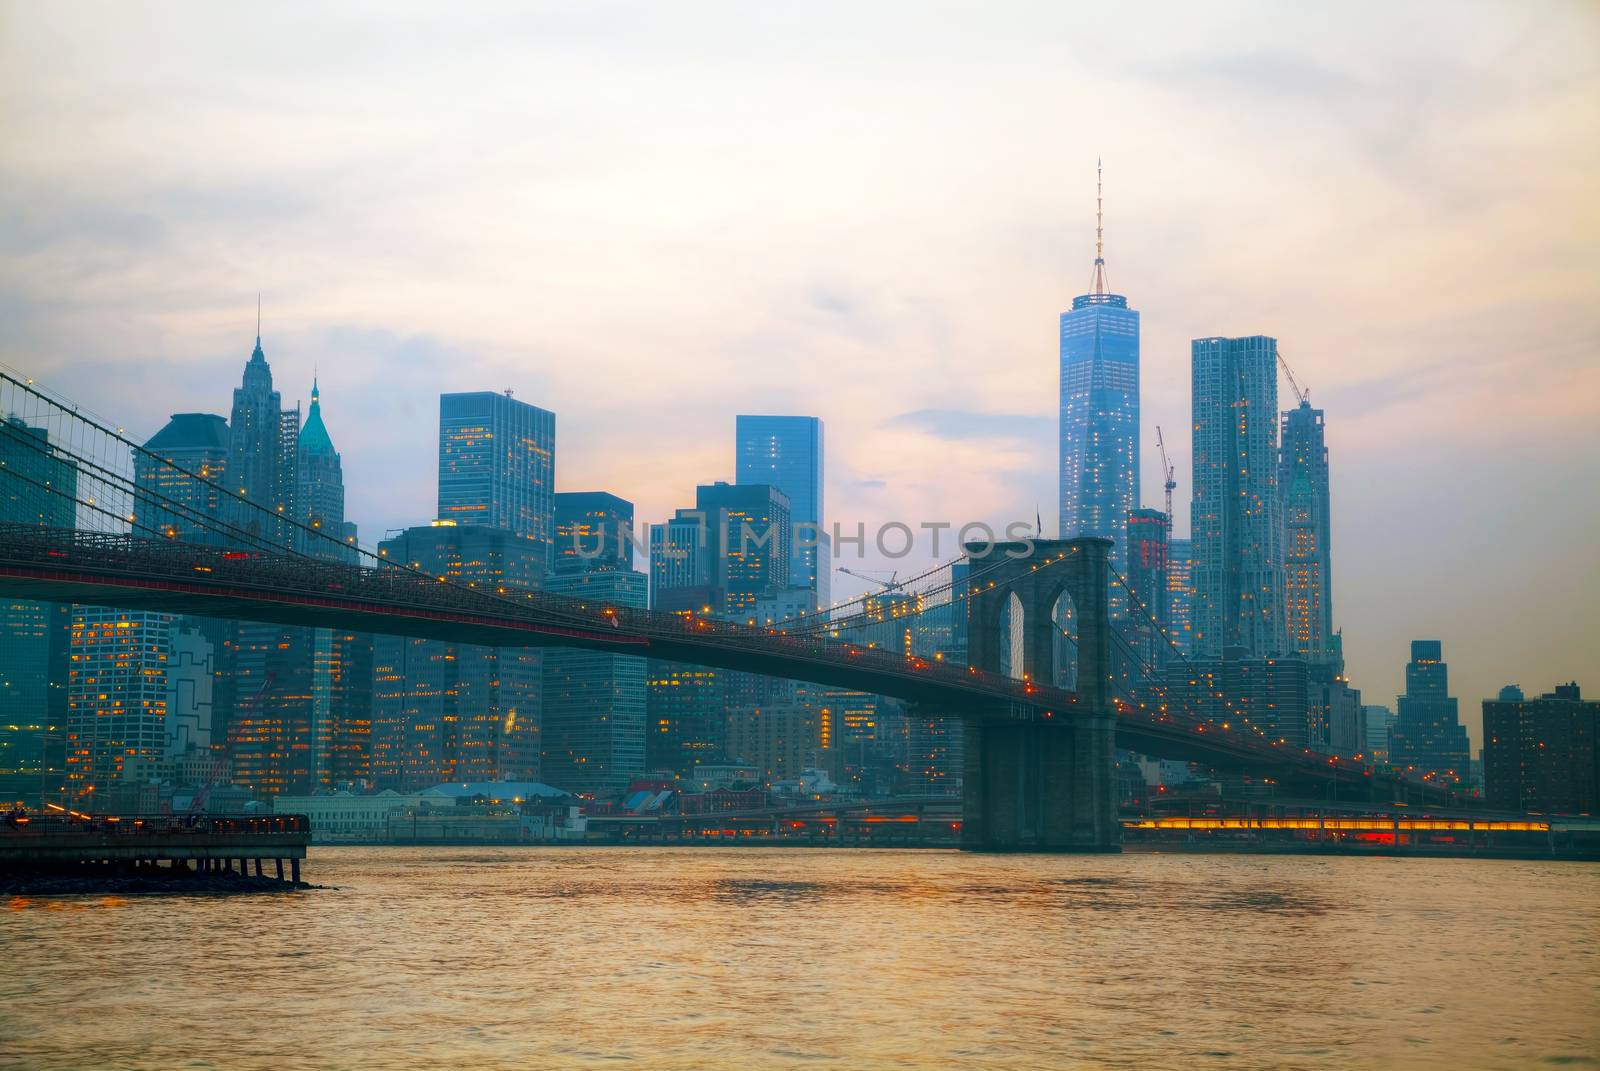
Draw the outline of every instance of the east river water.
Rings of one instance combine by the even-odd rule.
[[[331,889],[272,896],[12,900],[0,919],[0,1068],[446,1068],[451,1069],[702,1068],[1489,1068],[1600,1064],[1600,865],[1582,863],[1136,854],[1107,857],[985,856],[952,852],[782,849],[500,849],[314,848],[306,877]]]

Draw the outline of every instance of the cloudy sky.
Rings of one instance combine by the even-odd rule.
[[[137,431],[152,434],[172,411],[226,411],[253,341],[256,293],[263,293],[266,354],[288,399],[307,395],[314,369],[364,537],[432,517],[439,391],[507,388],[558,413],[558,487],[610,489],[636,502],[642,522],[692,503],[694,484],[731,475],[735,412],[800,412],[827,421],[829,521],[1007,520],[1055,514],[1056,316],[1090,279],[1095,157],[1105,157],[1109,280],[1142,312],[1145,501],[1161,504],[1154,426],[1164,425],[1178,471],[1177,530],[1187,530],[1189,339],[1200,335],[1272,333],[1327,417],[1334,475],[1335,615],[1367,701],[1393,703],[1411,637],[1440,637],[1474,734],[1478,700],[1510,680],[1539,691],[1574,676],[1600,694],[1600,9],[1586,3],[1241,5],[587,3],[425,6],[38,4],[0,1],[0,359]]]

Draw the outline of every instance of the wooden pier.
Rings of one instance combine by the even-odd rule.
[[[9,815],[0,820],[0,883],[69,891],[93,891],[98,885],[143,878],[152,890],[210,885],[218,887],[301,888],[301,868],[310,838],[309,819],[300,815],[100,816],[70,815]]]

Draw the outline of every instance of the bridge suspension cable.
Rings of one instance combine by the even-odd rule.
[[[915,592],[897,592],[905,601],[897,600],[887,595],[867,595],[866,600],[877,598],[904,605],[911,600],[922,603],[917,609],[904,612],[892,612],[885,616],[866,610],[848,617],[822,621],[797,631],[823,632],[837,634],[845,631],[866,629],[915,620],[927,614],[950,612],[955,604],[964,602],[983,587],[974,583],[1004,564],[1004,558],[985,563],[957,581],[952,568],[963,560],[972,560],[964,556],[922,575],[926,577],[947,568],[951,570],[949,578],[935,586]],[[1048,568],[1064,560],[1065,555],[1059,555],[1038,568]],[[935,601],[939,595],[949,595],[947,599]],[[1078,553],[1075,546],[1070,553]]]
[[[484,598],[506,599],[515,604],[531,593],[509,594],[433,574],[344,540],[282,511],[252,501],[213,479],[207,471],[196,472],[129,439],[122,428],[113,429],[32,383],[0,368],[0,441],[17,448],[0,473],[6,478],[0,494],[15,497],[17,488],[27,488],[26,513],[42,526],[113,535],[132,535],[237,549],[308,562],[343,561],[435,584],[452,584]],[[294,537],[324,553],[307,553],[296,547]],[[570,613],[572,623],[590,623],[581,613]]]

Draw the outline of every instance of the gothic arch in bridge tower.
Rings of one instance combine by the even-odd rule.
[[[967,583],[969,664],[980,671],[1022,677],[1051,688],[1070,681],[1077,700],[1049,717],[1005,723],[966,722],[964,742],[963,846],[991,850],[1116,851],[1120,844],[1114,793],[1114,712],[1109,695],[1109,539],[1086,538],[968,545],[971,565]]]
[[[996,624],[1000,632],[998,647],[1001,661],[998,672],[1017,681],[1026,678],[1024,644],[1024,637],[1026,633],[1026,616],[1021,601],[1015,593],[1011,593],[1002,602]]]
[[[1079,615],[1071,592],[1064,587],[1052,608],[1051,615],[1057,634],[1055,638],[1055,679],[1052,683],[1066,690],[1077,691],[1078,676]]]
[[[1080,702],[1102,707],[1108,700],[1105,688],[1109,646],[1108,582],[1109,540],[1088,538],[967,545],[972,563],[968,582],[969,663],[979,670],[1029,679],[1044,685],[1063,686],[1080,693]],[[1020,656],[1021,672],[1014,666]]]

